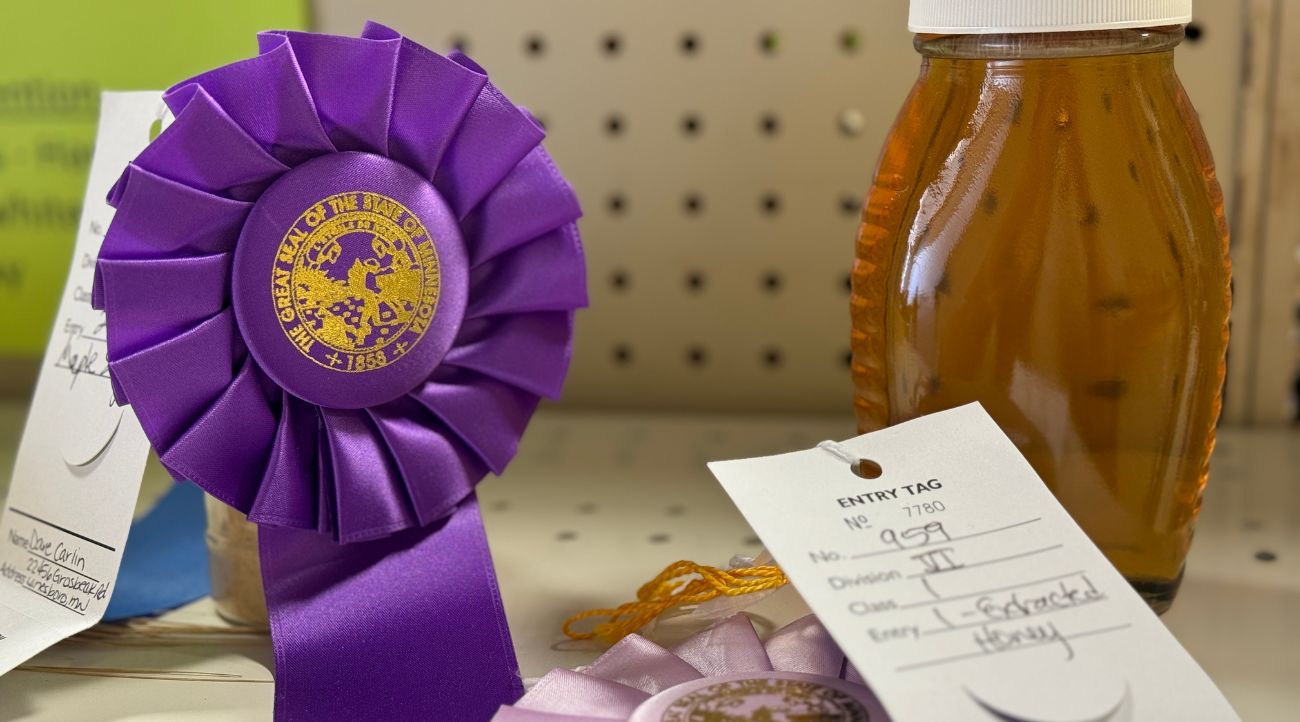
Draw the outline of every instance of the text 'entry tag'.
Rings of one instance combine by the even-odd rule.
[[[1240,720],[1217,688],[1060,505],[1012,443],[978,404],[970,404],[826,447],[768,457],[710,463],[711,470],[796,587],[897,722],[1010,719],[1034,722],[1113,722],[1164,719],[1185,721],[1228,722]],[[850,461],[856,458],[878,465],[879,476],[870,480],[853,472]]]

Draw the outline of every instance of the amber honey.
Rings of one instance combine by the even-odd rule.
[[[987,36],[918,36],[922,71],[888,138],[863,212],[853,273],[852,336],[856,412],[861,429],[870,430],[973,401],[983,403],[1090,537],[1156,609],[1165,609],[1176,591],[1207,477],[1223,381],[1229,305],[1229,266],[1222,198],[1207,143],[1172,65],[1181,28],[1078,33]]]

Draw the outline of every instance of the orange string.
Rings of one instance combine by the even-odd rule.
[[[747,567],[724,570],[684,560],[668,565],[659,575],[638,589],[637,600],[611,609],[592,609],[573,615],[563,623],[563,632],[573,640],[601,639],[611,644],[638,630],[671,608],[691,604],[699,604],[721,596],[732,597],[781,587],[789,582],[780,568],[772,565]],[[588,631],[576,631],[573,626],[591,618],[608,618],[603,622],[597,623]],[[698,577],[687,582],[677,581],[692,574]]]

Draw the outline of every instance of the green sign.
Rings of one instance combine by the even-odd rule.
[[[0,46],[0,357],[36,356],[43,352],[69,264],[91,155],[101,90],[161,89],[210,68],[257,53],[255,33],[265,29],[303,29],[307,19],[305,0],[116,0],[112,2],[84,0],[70,3],[14,3],[5,10],[6,39]]]

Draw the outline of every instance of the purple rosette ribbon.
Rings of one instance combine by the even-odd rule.
[[[574,310],[586,305],[585,266],[575,221],[581,215],[575,196],[541,146],[543,128],[489,82],[484,70],[459,53],[439,55],[382,26],[368,24],[359,38],[288,32],[261,33],[258,55],[179,83],[163,96],[176,118],[127,168],[108,198],[117,209],[98,260],[93,302],[106,311],[109,364],[118,400],[131,405],[163,463],[176,478],[191,480],[259,525],[260,552],[276,660],[276,719],[484,719],[523,691],[473,488],[488,473],[504,470],[541,398],[559,395],[569,365]]]

